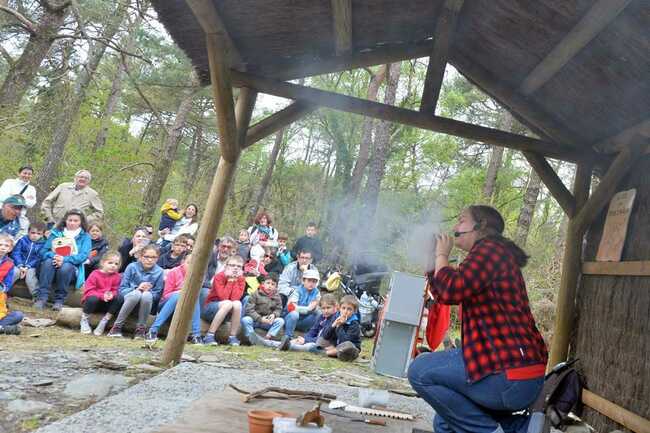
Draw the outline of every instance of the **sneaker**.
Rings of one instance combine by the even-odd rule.
[[[133,339],[135,340],[138,339],[145,339],[146,335],[146,329],[144,325],[137,325],[136,329],[135,330]]]
[[[284,335],[286,336],[283,336],[280,342],[280,344],[277,348],[277,350],[284,351],[288,351],[290,347],[291,342],[291,338],[292,337]]]
[[[158,338],[157,337],[157,330],[152,328],[151,328],[146,335],[145,339],[145,343],[150,344],[155,344]]]
[[[93,332],[94,335],[97,336],[102,336],[105,331],[105,329],[108,323],[108,320],[104,319],[102,319],[97,326]]]
[[[215,339],[215,338],[214,334],[211,334],[209,333],[205,335],[203,339],[203,344],[208,345],[214,346],[218,346],[218,342]]]
[[[189,339],[190,344],[195,345],[203,345],[204,343],[203,339],[199,336],[201,335],[191,335]]]
[[[350,362],[354,360],[358,357],[360,352],[358,348],[350,341],[345,341],[336,347],[337,354],[337,358],[342,361]]]
[[[123,337],[122,332],[122,326],[120,325],[114,324],[112,328],[110,330],[107,335],[109,337],[114,337],[119,338]]]
[[[55,311],[61,311],[61,310],[63,307],[63,303],[61,302],[55,302],[52,307],[52,310]]]
[[[17,325],[3,325],[5,326],[0,325],[0,334],[11,335],[19,335],[21,331],[20,327]]]
[[[84,316],[82,316],[80,323],[80,332],[83,334],[91,334],[92,330],[90,324],[88,320],[88,317]]]
[[[233,346],[240,346],[241,343],[240,342],[237,338],[236,336],[229,336],[228,341],[228,345]]]
[[[259,336],[256,332],[252,332],[248,337],[249,342],[250,340],[251,345],[263,346],[264,344],[262,337]]]
[[[34,302],[33,307],[38,310],[42,310],[45,309],[46,303],[46,301],[44,300],[38,300]]]

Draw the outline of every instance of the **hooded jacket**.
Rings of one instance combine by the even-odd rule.
[[[245,315],[251,317],[254,322],[259,322],[261,318],[270,314],[274,314],[276,318],[281,316],[282,310],[282,301],[277,290],[273,295],[269,295],[260,288],[249,297],[246,307]]]
[[[40,264],[41,258],[41,250],[45,244],[46,240],[43,238],[37,241],[33,241],[27,236],[23,236],[16,244],[11,254],[11,258],[12,258],[16,267],[36,268]]]
[[[77,267],[77,275],[76,288],[80,288],[83,284],[85,280],[85,270],[83,264],[88,258],[91,248],[91,237],[82,229],[76,237],[74,238],[77,250],[76,254],[64,256],[63,261],[65,263],[69,263]],[[63,230],[52,229],[51,233],[41,250],[41,259],[43,260],[52,259],[55,255],[52,249],[52,243],[54,239],[65,236]]]
[[[332,325],[333,321],[341,315],[338,312],[333,316],[334,318],[322,332],[322,338],[335,343],[336,346],[344,342],[349,341],[353,343],[361,351],[361,337],[360,326],[357,314],[353,314],[346,322],[346,323],[335,328]]]

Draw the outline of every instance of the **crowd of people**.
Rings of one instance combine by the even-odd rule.
[[[99,194],[89,186],[92,178],[89,170],[79,170],[72,181],[60,184],[40,203],[42,221],[27,216],[27,210],[37,205],[36,191],[30,183],[33,173],[32,167],[26,166],[19,168],[17,178],[5,180],[0,190],[0,334],[18,334],[23,316],[21,312],[7,310],[7,298],[16,282],[22,279],[30,292],[36,309],[45,309],[51,300],[52,310],[61,310],[70,290],[81,290],[81,310],[80,333],[122,338],[124,324],[132,313],[137,316],[134,337],[155,344],[162,326],[172,319],[192,258],[192,251],[198,226],[199,207],[193,203],[181,208],[177,199],[167,198],[161,208],[158,229],[148,225],[138,227],[116,248],[112,248],[105,236],[103,204]],[[194,344],[218,345],[216,333],[223,323],[229,321],[227,345],[239,346],[239,328],[252,344],[276,348],[321,353],[344,360],[353,360],[360,354],[361,342],[358,314],[358,300],[353,296],[345,296],[339,301],[331,294],[321,295],[318,285],[321,276],[315,265],[324,255],[316,223],[307,223],[305,234],[288,247],[288,238],[273,227],[271,214],[262,210],[249,228],[240,230],[237,240],[227,235],[216,240],[193,316],[189,341]],[[90,318],[95,312],[104,314],[93,330]],[[207,333],[201,334],[201,319],[209,323]],[[157,317],[147,330],[147,319],[152,312]],[[296,331],[305,332],[304,336],[294,336]]]

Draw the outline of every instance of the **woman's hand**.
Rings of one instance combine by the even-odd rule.
[[[443,255],[448,257],[450,253],[453,246],[453,238],[447,234],[443,233],[436,236],[436,245],[435,252],[436,256]]]

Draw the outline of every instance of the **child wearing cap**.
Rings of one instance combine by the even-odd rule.
[[[306,331],[309,329],[319,320],[321,313],[318,307],[320,299],[320,292],[317,286],[320,277],[319,272],[315,269],[308,269],[303,272],[302,279],[302,284],[292,292],[287,301],[287,312],[285,316],[285,335],[291,339],[295,330]]]

